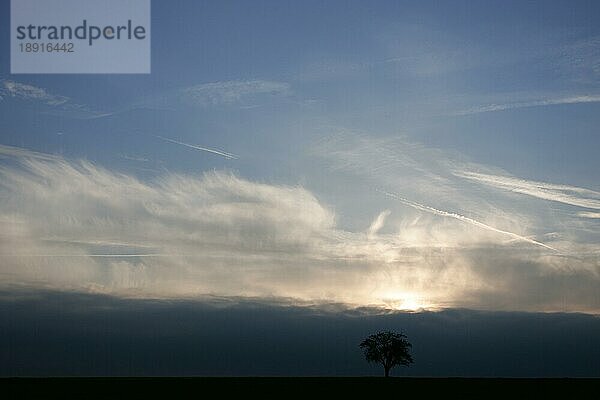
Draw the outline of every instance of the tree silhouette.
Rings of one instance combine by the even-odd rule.
[[[369,362],[381,363],[384,367],[385,377],[389,377],[389,372],[394,366],[401,365],[408,366],[413,360],[409,350],[412,346],[405,335],[389,331],[385,331],[370,335],[360,343],[360,348],[363,349],[365,358]]]

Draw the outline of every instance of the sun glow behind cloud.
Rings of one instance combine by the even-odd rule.
[[[417,294],[404,292],[389,292],[391,293],[386,293],[382,299],[386,306],[394,310],[403,311],[410,311],[435,310],[441,307],[429,303],[421,296]]]

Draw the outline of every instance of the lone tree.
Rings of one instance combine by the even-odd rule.
[[[370,335],[360,343],[360,348],[363,349],[365,358],[369,362],[381,363],[384,367],[385,377],[389,377],[389,372],[394,366],[401,365],[408,366],[413,360],[410,351],[411,345],[404,334],[395,333],[390,331],[386,331]]]

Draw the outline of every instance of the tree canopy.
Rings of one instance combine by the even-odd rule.
[[[384,368],[385,377],[388,377],[390,371],[394,366],[401,365],[407,366],[414,362],[409,350],[413,347],[405,335],[401,333],[397,333],[389,331],[385,331],[370,335],[360,343],[360,348],[363,349],[366,360],[369,362],[381,363]]]

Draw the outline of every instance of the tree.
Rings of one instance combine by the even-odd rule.
[[[385,331],[370,335],[360,343],[360,348],[363,349],[365,358],[369,362],[380,363],[384,366],[385,377],[389,377],[389,372],[394,366],[401,365],[408,366],[413,360],[410,351],[412,346],[405,335],[389,331]]]

